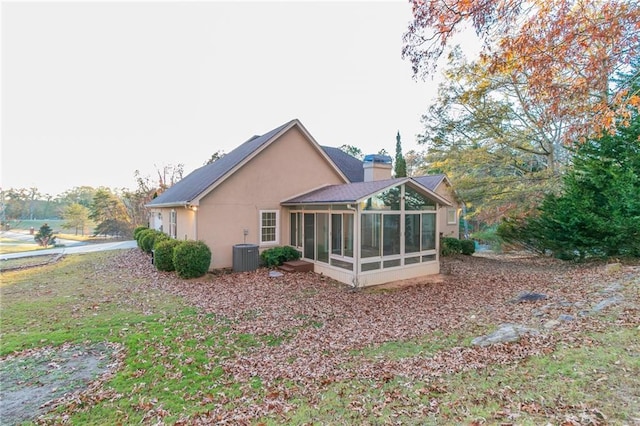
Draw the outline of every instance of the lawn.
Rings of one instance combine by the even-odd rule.
[[[400,288],[353,291],[316,274],[288,274],[279,278],[269,278],[266,270],[236,274],[208,275],[200,279],[180,280],[174,274],[157,272],[139,249],[69,256],[53,264],[1,274],[2,334],[0,344],[4,376],[26,385],[45,382],[42,377],[24,379],[13,366],[40,358],[57,350],[87,354],[103,353],[104,367],[87,388],[71,388],[45,407],[53,410],[39,417],[40,423],[105,424],[519,424],[637,424],[640,420],[640,268],[631,264],[609,273],[603,265],[572,266],[547,259],[524,257],[458,257],[445,260],[443,278]],[[478,348],[470,343],[474,337],[490,332],[506,321],[540,329],[539,336],[525,336],[518,342]],[[522,291],[545,293],[547,300],[514,304],[513,299]],[[619,301],[598,312],[592,310],[597,303],[610,299]],[[560,314],[571,320],[556,321]],[[61,354],[56,364],[60,375]]]

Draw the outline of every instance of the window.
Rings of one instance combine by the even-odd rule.
[[[383,217],[383,256],[396,255],[400,255],[400,250],[401,230],[400,225],[401,221],[400,215],[388,215],[386,213]],[[385,263],[385,267],[390,266]]]
[[[266,210],[264,211],[260,211],[260,244],[278,244],[278,210]]]
[[[343,214],[340,213],[336,214],[332,214],[331,217],[332,226],[331,231],[331,236],[332,246],[331,253],[336,256],[353,257],[353,234],[354,218],[353,214]]]
[[[420,214],[406,214],[405,219],[405,253],[416,253],[421,251],[421,241],[420,239],[421,235],[421,231]]]
[[[374,197],[369,198],[362,203],[362,208],[367,211],[376,210],[389,210],[400,211],[401,187],[394,187],[387,190],[373,196]]]
[[[361,216],[361,254],[362,258],[375,257],[381,256],[380,244],[381,234],[380,230],[381,226],[381,214],[365,214]]]
[[[423,213],[421,214],[407,214],[405,217],[405,253],[408,254],[435,249],[436,223],[436,215],[433,213]]]
[[[329,261],[329,213],[316,213],[316,232],[315,236],[316,240],[316,260],[326,263],[330,262]]]
[[[342,236],[343,238],[342,229],[342,214],[332,214],[331,217],[332,224],[331,229],[331,242],[332,240],[331,248],[332,246],[331,253],[335,255],[342,255]]]
[[[294,247],[302,247],[303,245],[302,239],[303,233],[302,228],[303,224],[302,219],[302,213],[296,212],[290,214],[290,245]]]
[[[177,236],[177,213],[175,210],[171,210],[170,215],[169,233],[170,237],[174,238],[174,240]]]
[[[420,210],[435,210],[436,206],[435,202],[429,199],[418,192],[408,187],[405,187],[405,210],[409,210],[413,211]]]
[[[447,209],[446,214],[447,212],[447,224],[455,224],[457,223],[457,219],[456,210],[454,209]]]
[[[304,213],[303,218],[304,223],[303,227],[304,231],[304,239],[303,254],[304,258],[311,259],[315,259],[315,213]]]
[[[347,214],[343,216],[344,223],[343,230],[343,256],[349,257],[353,257],[354,228],[354,214]]]
[[[420,216],[422,216],[422,240],[421,245],[422,251],[435,249],[436,245],[436,214],[424,213]]]

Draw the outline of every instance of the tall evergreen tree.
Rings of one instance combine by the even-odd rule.
[[[407,177],[407,171],[406,162],[402,154],[401,139],[399,131],[398,130],[396,137],[396,143],[395,162],[394,173],[395,177]]]
[[[556,256],[567,259],[594,257],[608,258],[621,256],[640,257],[640,114],[632,113],[627,127],[618,127],[615,134],[605,134],[599,138],[587,141],[575,151],[573,168],[563,177],[562,195],[548,195],[542,203],[539,216],[527,219],[522,222],[516,220],[506,221],[499,228],[499,234],[508,241],[519,242],[542,252],[549,250]]]

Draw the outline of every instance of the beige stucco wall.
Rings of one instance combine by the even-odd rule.
[[[196,213],[194,210],[184,207],[176,207],[172,208],[155,208],[150,211],[150,221],[149,226],[152,228],[157,229],[161,228],[164,233],[169,234],[170,230],[170,217],[172,209],[176,211],[176,239],[185,240],[187,239],[192,240],[196,240]],[[159,212],[162,217],[157,217]]]
[[[443,181],[438,186],[435,192],[439,195],[448,200],[453,206],[442,206],[439,210],[438,214],[439,218],[439,231],[444,236],[448,237],[459,238],[459,226],[461,207],[457,202],[452,189],[447,183]],[[449,224],[447,218],[447,211],[450,209],[456,209],[456,224]]]
[[[289,220],[288,209],[280,207],[280,202],[324,185],[345,183],[337,171],[325,160],[320,151],[311,144],[297,127],[293,127],[199,201],[198,212],[197,234],[199,239],[205,242],[212,251],[212,269],[231,267],[233,262],[233,245],[243,243],[259,244],[259,223],[261,210],[279,210],[279,239],[277,245],[289,244]],[[245,229],[249,232],[245,238],[243,233]],[[262,250],[271,246],[263,245]]]

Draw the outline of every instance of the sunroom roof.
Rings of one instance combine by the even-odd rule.
[[[428,196],[441,204],[450,205],[448,201],[411,178],[394,178],[391,179],[335,185],[330,185],[290,199],[283,202],[282,205],[321,204],[356,203],[385,190],[402,184],[408,182],[412,182],[413,186],[421,189]]]

